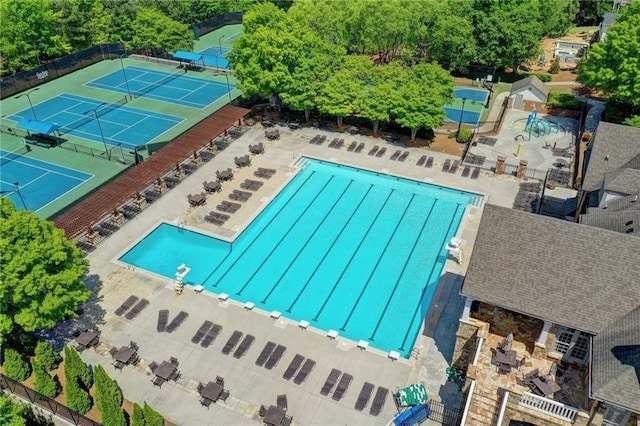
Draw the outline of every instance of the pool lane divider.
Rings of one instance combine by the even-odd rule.
[[[416,197],[416,193],[412,194],[412,195],[394,229],[387,241],[383,250],[381,251],[376,263],[362,289],[357,299],[348,316],[343,324],[340,329],[340,330],[344,331],[353,314],[366,290],[373,276],[377,270],[381,259],[386,252],[397,231],[414,199]]]
[[[342,235],[348,224],[349,224],[367,196],[373,187],[374,185],[370,184],[369,187],[349,217],[336,237],[328,248],[324,254],[303,286],[296,297],[291,304],[286,310],[286,312],[291,313],[292,308],[293,308],[315,275],[318,270],[323,264],[327,256],[335,245]]]
[[[391,302],[399,284],[411,259],[411,255],[414,251],[425,229],[427,223],[439,199],[435,199],[435,200],[432,204],[426,219],[424,221],[419,233],[412,246],[408,256],[407,256],[400,274],[399,275],[392,291],[388,298],[384,308],[373,330],[369,340],[374,341],[374,338],[381,323]]]
[[[309,242],[313,238],[336,207],[354,181],[352,178],[334,203],[324,217],[316,227],[314,231],[309,235],[304,244],[297,252],[297,253],[291,261],[288,266],[280,276],[274,286],[274,290],[280,283],[280,282],[305,249]],[[286,312],[290,312],[289,308]]]
[[[313,170],[300,186],[294,193],[282,206],[271,219],[251,242],[247,245],[243,251],[229,267],[213,286],[213,287],[217,287],[220,282],[235,265],[244,255],[244,254],[262,234],[269,226],[279,215],[286,206],[293,200],[300,190],[304,185],[315,173]],[[203,283],[207,281],[218,269],[214,269],[204,281]],[[223,261],[231,254],[232,250],[228,254]],[[220,265],[223,263],[221,261]]]
[[[335,175],[331,175],[330,179],[328,179],[322,187],[308,204],[302,212],[292,224],[284,235],[278,242],[271,250],[268,255],[264,258],[260,265],[251,276],[243,286],[240,291],[235,294],[240,295],[242,291],[246,288],[257,273],[264,265],[271,256],[301,219],[316,201],[321,194],[322,194],[329,184],[335,177]],[[276,283],[271,289],[260,303],[265,304],[267,300],[275,289],[277,285]]]
[[[419,309],[422,305],[423,300],[427,290],[429,289],[429,283],[431,280],[437,263],[434,262],[430,271],[428,281],[427,279],[427,284],[423,290],[420,299],[412,316],[411,322],[407,328],[407,330],[403,339],[402,344],[398,349],[399,351],[404,352],[404,348],[406,344],[409,334],[412,329],[411,325],[415,319]],[[445,243],[449,238],[448,236],[451,230],[452,225],[459,209],[461,205],[460,203],[456,203],[456,209],[453,215],[446,233],[444,239],[442,239],[440,244],[444,249]],[[436,281],[436,285],[438,284]]]
[[[387,197],[374,218],[371,222],[367,230],[361,239],[356,248],[353,252],[349,260],[346,264],[337,280],[335,282],[331,290],[316,315],[313,319],[313,321],[317,322],[319,317],[329,301],[345,273],[348,268],[364,242],[368,236],[373,226],[384,209],[395,189],[392,189],[387,196]]]

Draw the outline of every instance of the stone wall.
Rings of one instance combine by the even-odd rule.
[[[471,322],[459,321],[459,326],[456,335],[456,341],[452,361],[452,368],[466,370],[473,360],[477,346],[477,341],[479,326]]]
[[[525,407],[521,407],[519,404],[520,399],[519,395],[510,393],[503,419],[503,424],[508,424],[511,420],[530,423],[536,425],[552,425],[565,426],[569,424],[568,422]],[[588,426],[588,416],[583,413],[577,415],[573,426]]]

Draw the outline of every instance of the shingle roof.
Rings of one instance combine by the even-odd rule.
[[[627,211],[640,210],[640,192],[622,197],[606,202],[606,208],[602,207],[590,207],[586,210],[588,214],[595,213],[612,212]]]
[[[640,307],[637,308],[612,323],[598,334],[593,340],[591,375],[591,396],[596,399],[610,402],[618,406],[640,414]]]
[[[540,79],[535,76],[529,76],[524,78],[513,83],[511,89],[511,94],[521,91],[522,89],[526,89],[530,86],[534,87],[538,90],[546,97],[548,97],[550,90]]]
[[[629,168],[624,168],[610,172],[604,174],[604,189],[607,191],[628,195],[639,192],[640,188],[640,170],[636,170]]]
[[[603,209],[603,212],[580,215],[579,219],[581,224],[608,230],[634,236],[640,236],[640,210],[635,210],[616,212],[609,212]]]
[[[640,305],[640,263],[634,260],[640,250],[640,238],[636,237],[487,204],[484,209],[472,255],[461,292],[465,296],[594,334],[603,329],[617,316],[625,314]]]
[[[606,173],[625,168],[638,169],[640,165],[640,128],[604,122],[600,121],[597,129],[587,152],[587,166],[582,185],[583,190],[593,191],[601,188]]]

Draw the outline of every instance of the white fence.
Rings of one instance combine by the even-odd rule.
[[[578,409],[537,395],[525,392],[521,398],[519,405],[551,416],[563,420],[574,423],[578,410]]]

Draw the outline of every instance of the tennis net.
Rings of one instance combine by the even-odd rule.
[[[88,112],[94,110],[96,115],[92,114],[88,114],[77,120],[67,125],[60,126],[59,131],[60,133],[65,134],[71,132],[71,131],[91,122],[91,121],[95,119],[95,116],[100,117],[106,114],[119,108],[127,103],[127,98],[126,96],[112,103],[104,103],[94,108],[87,111]]]
[[[180,69],[180,70],[172,74],[146,86],[139,90],[133,92],[134,97],[140,97],[145,94],[148,93],[157,88],[167,84],[172,81],[178,78],[186,73],[186,69]]]
[[[31,151],[31,149],[27,144],[15,150],[10,152],[3,153],[0,159],[0,165],[4,166],[6,164],[10,162],[20,158],[25,154]]]

